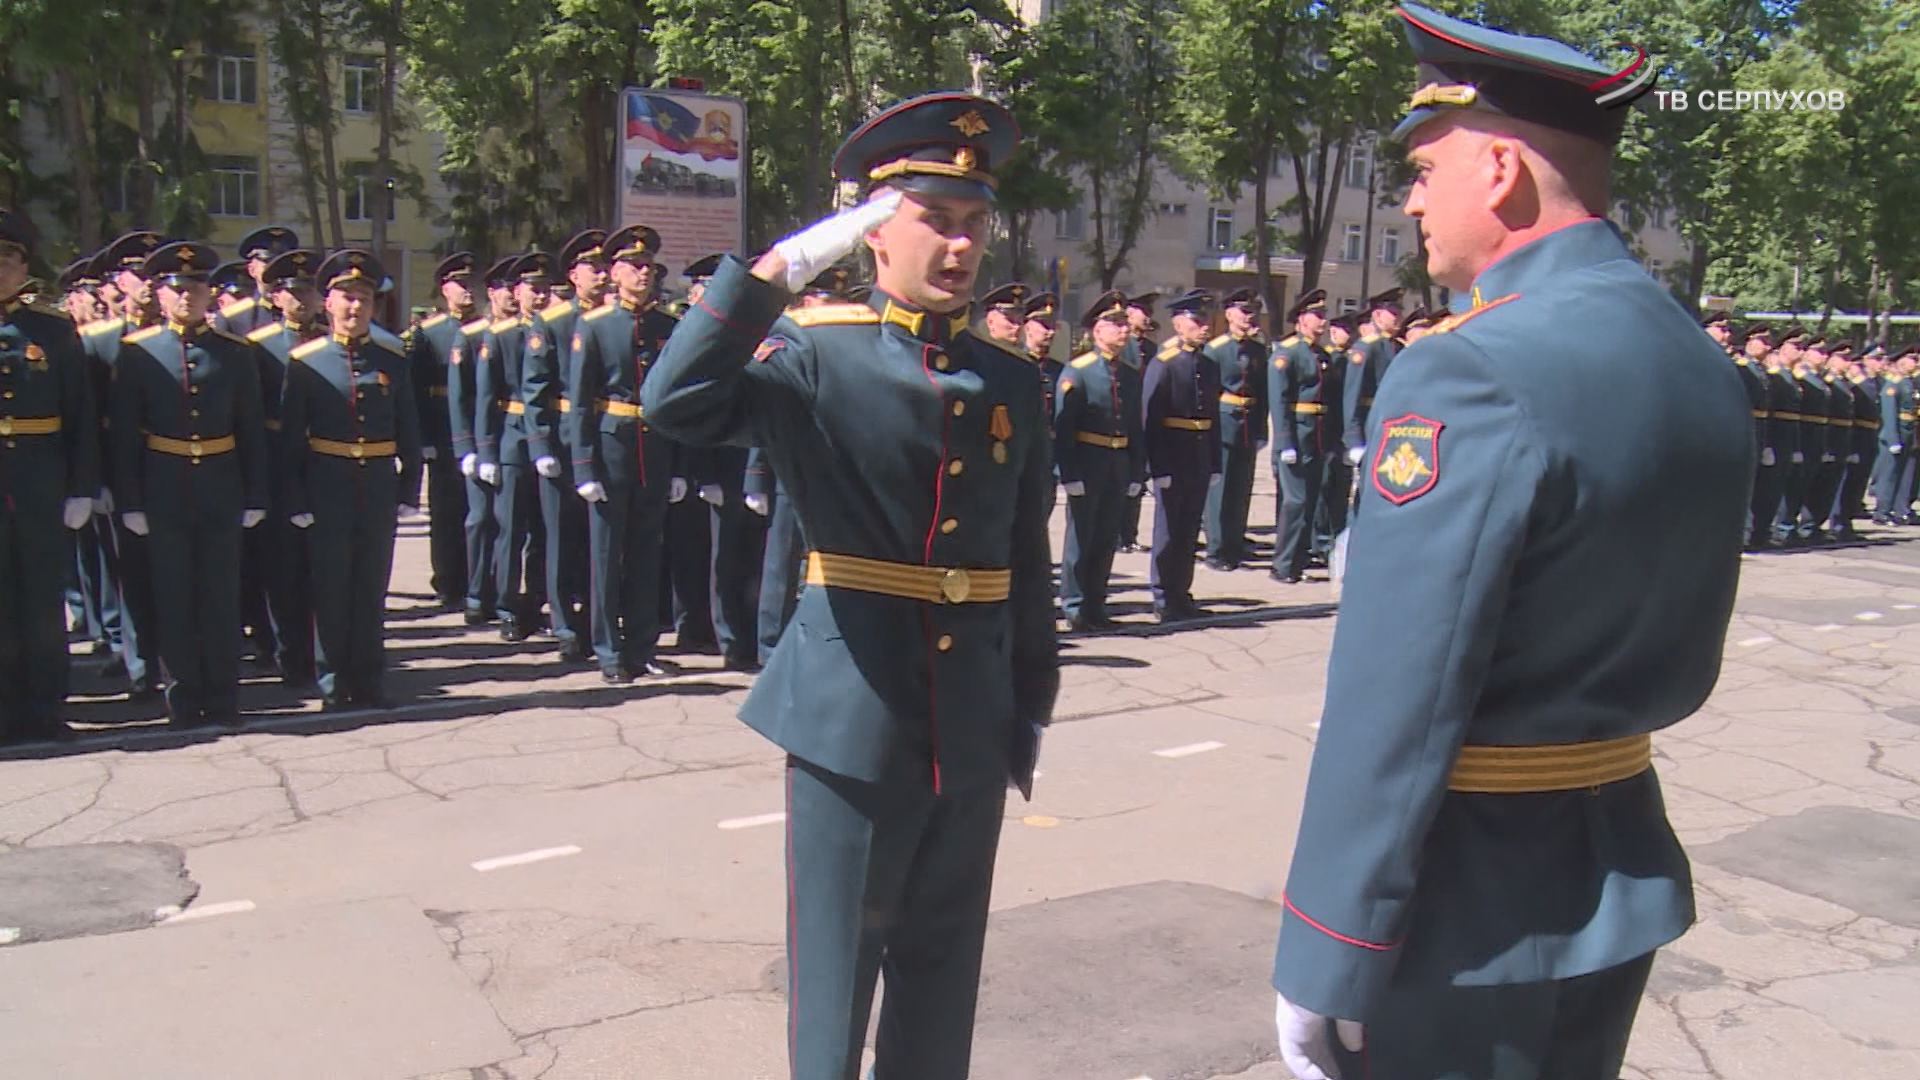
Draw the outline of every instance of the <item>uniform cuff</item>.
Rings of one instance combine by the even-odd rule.
[[[1365,1021],[1387,988],[1400,954],[1400,942],[1374,942],[1347,935],[1303,912],[1283,896],[1284,912],[1274,965],[1272,986],[1290,1002],[1329,1017]]]

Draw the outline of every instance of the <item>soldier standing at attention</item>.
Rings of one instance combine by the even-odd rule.
[[[538,504],[529,447],[528,408],[523,396],[527,357],[557,347],[531,314],[549,308],[552,259],[538,250],[521,257],[515,266],[517,319],[494,320],[484,334],[475,371],[475,431],[479,478],[494,489],[496,514],[495,585],[500,638],[511,643],[525,641],[538,629],[546,576],[548,542]],[[592,237],[590,259],[599,257],[600,235]]]
[[[1877,524],[1913,524],[1912,505],[1914,495],[1916,444],[1916,409],[1920,407],[1920,396],[1915,393],[1916,346],[1909,346],[1894,358],[1883,387],[1881,399],[1881,420],[1878,439],[1885,464],[1875,496],[1875,506],[1872,520]]]
[[[1666,817],[1649,736],[1695,712],[1714,689],[1733,605],[1753,454],[1748,402],[1730,366],[1690,316],[1646,274],[1608,221],[1611,157],[1627,111],[1598,104],[1589,87],[1611,72],[1560,42],[1501,33],[1409,5],[1400,8],[1420,71],[1409,114],[1395,132],[1415,170],[1405,210],[1420,223],[1431,279],[1475,304],[1412,345],[1380,388],[1369,424],[1361,512],[1352,531],[1322,720],[1287,886],[1273,978],[1283,1060],[1301,1080],[1616,1079],[1656,949],[1680,936],[1695,918],[1689,865]],[[1658,536],[1662,555],[1653,561],[1624,556]]]
[[[420,492],[419,426],[410,367],[402,354],[371,337],[371,318],[382,267],[366,251],[343,248],[318,268],[331,333],[293,349],[282,413],[290,523],[307,531],[313,574],[319,681],[326,710],[358,705],[386,709],[384,618],[398,512],[417,513],[417,508],[402,502]]]
[[[260,525],[268,507],[268,458],[258,351],[251,342],[212,327],[206,320],[213,296],[206,279],[219,257],[210,245],[178,241],[160,248],[145,260],[144,275],[154,284],[166,321],[124,338],[110,397],[120,519],[130,532],[147,538],[170,723],[182,727],[239,723],[237,646],[241,630],[239,574],[243,530]]]
[[[1835,365],[1844,368],[1843,378],[1853,399],[1851,448],[1836,510],[1837,538],[1852,542],[1861,538],[1853,522],[1865,517],[1865,493],[1876,463],[1879,420],[1879,380],[1870,375],[1864,363],[1853,359],[1852,343],[1843,343],[1834,350]]]
[[[1129,298],[1127,302],[1128,339],[1121,360],[1143,380],[1147,365],[1157,354],[1161,346],[1155,339],[1160,326],[1153,316],[1153,309],[1160,297],[1159,293],[1150,291]],[[1138,535],[1144,489],[1127,497],[1122,514],[1118,551],[1130,553],[1139,551]]]
[[[1766,546],[1759,508],[1766,492],[1776,490],[1773,470],[1776,457],[1773,447],[1768,383],[1758,361],[1747,354],[1744,335],[1737,349],[1733,344],[1735,337],[1728,325],[1726,312],[1719,312],[1709,315],[1704,329],[1732,358],[1748,400],[1753,422],[1753,439],[1756,452],[1756,467],[1753,482],[1754,493],[1742,548],[1749,552],[1763,550]]]
[[[605,230],[588,229],[574,235],[562,249],[560,261],[574,295],[548,304],[532,317],[541,348],[529,350],[522,364],[520,395],[526,403],[527,445],[538,481],[540,521],[545,543],[545,586],[551,626],[562,662],[577,664],[591,659],[587,505],[579,498],[571,470],[572,453],[565,441],[563,422],[576,402],[567,383],[575,326],[582,315],[609,302]]]
[[[475,259],[471,252],[449,254],[435,269],[435,278],[445,309],[426,318],[407,337],[408,356],[416,378],[415,399],[421,411],[422,457],[427,469],[431,586],[443,610],[464,611],[469,589],[466,535],[466,484],[453,446],[452,385],[460,376],[449,362],[454,338],[462,336],[461,328],[478,320],[474,287]]]
[[[1373,401],[1380,383],[1400,349],[1396,336],[1400,328],[1400,305],[1405,290],[1396,287],[1368,298],[1366,321],[1359,328],[1358,339],[1350,344],[1346,357],[1349,364],[1343,386],[1343,440],[1347,449],[1347,464],[1358,465],[1365,457],[1365,432]]]
[[[8,616],[0,621],[0,744],[70,736],[62,715],[68,668],[62,607],[66,568],[72,564],[71,533],[90,525],[99,488],[98,427],[85,357],[71,319],[48,304],[25,297],[36,233],[26,217],[0,208],[0,408],[0,607]]]
[[[588,502],[592,576],[592,641],[604,681],[617,686],[664,671],[654,662],[660,625],[660,589],[667,508],[675,493],[685,496],[675,443],[642,418],[641,389],[677,322],[655,304],[653,257],[661,245],[658,233],[643,224],[623,228],[606,239],[616,300],[583,315],[575,326],[568,383],[577,396],[565,426],[579,496]]]
[[[1031,290],[1027,284],[1016,282],[1003,285],[989,292],[977,302],[977,307],[981,314],[981,326],[986,336],[1016,348],[1020,347],[1025,305]]]
[[[1268,345],[1258,336],[1262,305],[1252,289],[1242,288],[1229,293],[1223,301],[1227,332],[1209,341],[1207,351],[1221,372],[1220,424],[1223,453],[1222,472],[1210,485],[1204,522],[1208,546],[1206,565],[1217,570],[1234,570],[1247,556],[1246,528],[1257,458],[1268,437],[1267,377]]]
[[[297,248],[275,257],[261,279],[281,320],[255,329],[247,338],[258,347],[265,430],[268,434],[268,518],[248,534],[248,540],[258,537],[264,555],[268,608],[278,649],[276,661],[284,686],[300,692],[310,691],[316,682],[311,567],[304,535],[287,520],[286,464],[281,417],[285,383],[293,349],[327,333],[313,276],[322,259],[318,251]]]
[[[1296,331],[1275,345],[1269,376],[1269,397],[1274,409],[1274,471],[1280,489],[1277,511],[1276,545],[1269,576],[1288,585],[1301,583],[1312,551],[1314,517],[1326,487],[1329,469],[1342,452],[1336,443],[1337,417],[1329,409],[1338,402],[1338,389],[1328,374],[1334,362],[1318,343],[1326,324],[1324,290],[1315,289],[1301,298],[1289,314]]]
[[[1183,621],[1203,615],[1191,596],[1195,549],[1210,480],[1220,472],[1222,452],[1218,422],[1219,370],[1205,351],[1214,296],[1206,290],[1194,288],[1169,304],[1175,337],[1148,366],[1143,382],[1143,425],[1148,471],[1155,489],[1156,512],[1151,563],[1151,583],[1156,613],[1162,623]]]
[[[1057,383],[1054,424],[1054,453],[1068,501],[1068,518],[1060,571],[1061,608],[1072,630],[1105,630],[1115,624],[1106,611],[1106,598],[1126,500],[1139,492],[1145,474],[1145,449],[1140,430],[1140,380],[1121,357],[1129,342],[1126,295],[1116,290],[1101,295],[1082,317],[1094,349],[1074,359]]]
[[[1060,374],[1065,370],[1065,365],[1051,355],[1056,331],[1058,298],[1051,291],[1031,295],[1024,307],[1021,331],[1025,355],[1037,368],[1043,387],[1043,403],[1051,441],[1056,388]],[[1058,502],[1059,490],[1057,482],[1050,482],[1046,505],[1049,519]]]
[[[1018,128],[1001,106],[969,94],[937,93],[900,104],[861,126],[836,155],[833,175],[872,186],[867,203],[781,242],[753,268],[728,259],[678,332],[643,393],[648,417],[689,442],[763,446],[793,498],[813,553],[795,621],[747,699],[742,718],[788,751],[789,1052],[794,1080],[853,1080],[859,1068],[877,974],[886,980],[873,1075],[882,1080],[962,1080],[967,1074],[994,859],[1009,781],[1027,791],[1041,725],[1048,721],[1058,682],[1044,511],[1050,469],[1040,389],[1029,363],[968,329],[968,298],[991,232],[993,169],[1015,149]],[[862,241],[875,253],[877,279],[869,301],[782,312],[804,281]]]
[[[445,323],[423,324],[414,347],[433,353],[435,366],[444,363],[447,373],[447,411],[450,453],[463,480],[465,513],[462,524],[466,588],[463,604],[465,625],[478,627],[494,620],[498,606],[497,578],[498,530],[496,485],[480,479],[476,423],[483,409],[477,378],[480,354],[493,323],[512,321],[519,313],[514,293],[517,254],[499,258],[486,272],[487,311],[450,309]],[[453,304],[469,287],[442,291],[443,302]]]
[[[255,230],[243,237],[237,252],[246,267],[247,287],[242,297],[220,305],[211,320],[216,328],[244,338],[252,331],[277,320],[278,314],[272,303],[264,277],[266,269],[273,259],[300,246],[298,236],[291,230],[278,226],[269,226]]]
[[[77,573],[68,593],[68,606],[94,643],[94,656],[108,656],[108,667],[119,665],[123,619],[119,608],[118,581],[112,543],[112,525],[109,517],[98,512],[73,535]],[[94,276],[92,253],[71,262],[58,276],[62,308],[76,328],[103,318],[106,308],[99,295],[100,280]],[[97,417],[105,405],[94,402],[91,377],[85,379],[90,403]],[[83,351],[79,362],[84,375],[88,364]]]

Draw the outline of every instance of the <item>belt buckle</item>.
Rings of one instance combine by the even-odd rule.
[[[969,572],[963,568],[950,568],[943,574],[939,586],[941,595],[946,602],[955,604],[964,603],[971,594],[971,582]]]
[[[365,453],[365,446],[356,443],[351,445],[349,453],[352,458],[357,459],[363,458]]]
[[[196,436],[189,443],[189,457],[196,459],[201,457],[203,453],[202,447]]]
[[[0,417],[0,437],[10,437],[14,432],[14,427],[12,418]]]

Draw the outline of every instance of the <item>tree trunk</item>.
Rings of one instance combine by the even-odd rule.
[[[862,111],[857,82],[855,78],[854,37],[849,0],[837,0],[838,13],[839,55],[843,85],[842,90],[842,129],[851,132],[861,118]]]
[[[1691,247],[1688,274],[1688,292],[1691,308],[1698,311],[1704,291],[1704,278],[1711,261],[1711,252],[1706,241],[1702,239],[1695,242]]]
[[[128,201],[130,225],[135,228],[152,228],[155,207],[156,175],[153,154],[157,128],[153,73],[157,63],[155,43],[150,35],[143,43],[138,70],[134,72],[135,114],[135,158],[136,170]]]
[[[101,184],[91,133],[87,124],[79,81],[72,70],[63,66],[54,71],[55,88],[60,100],[60,125],[72,165],[72,177],[76,202],[76,243],[81,253],[96,250],[103,242],[102,210],[99,196]]]
[[[1277,148],[1275,138],[1270,134],[1256,143],[1255,161],[1253,179],[1256,222],[1253,254],[1258,292],[1266,311],[1273,313],[1274,320],[1278,320],[1280,303],[1274,291],[1270,263],[1271,250],[1270,234],[1266,226],[1270,206],[1268,184],[1274,154]],[[1269,337],[1273,337],[1278,322],[1268,321]]]
[[[344,245],[344,229],[341,209],[340,178],[335,149],[335,125],[333,121],[333,103],[328,65],[329,55],[326,43],[329,39],[324,10],[320,0],[308,0],[308,8],[310,39],[307,60],[311,65],[312,86],[318,103],[314,116],[321,149],[322,183],[325,196],[325,207],[331,238],[327,246],[337,248]]]
[[[1361,293],[1360,300],[1363,306],[1373,293],[1371,286],[1370,261],[1365,254],[1372,249],[1375,206],[1377,199],[1378,157],[1378,140],[1370,148],[1368,168],[1367,200],[1364,214],[1363,235]]]
[[[1105,191],[1104,174],[1095,168],[1090,174],[1093,203],[1092,223],[1094,231],[1091,253],[1095,262],[1098,278],[1103,291],[1111,289],[1113,280],[1106,256],[1105,229]]]
[[[401,0],[389,0],[389,23],[384,29],[384,46],[381,93],[378,106],[376,159],[373,174],[371,242],[376,259],[388,260],[388,218],[394,203],[392,156],[393,118],[394,101],[397,91],[397,51],[402,19]],[[389,267],[389,273],[399,273],[399,267]]]

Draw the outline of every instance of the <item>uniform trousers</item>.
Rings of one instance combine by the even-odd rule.
[[[1005,796],[1005,783],[935,795],[925,777],[876,783],[846,778],[790,756],[787,771],[789,1055],[793,1080],[856,1080],[877,978],[885,979],[873,1080],[965,1080],[968,1076],[982,951]]]
[[[307,528],[316,632],[318,683],[327,700],[377,703],[384,696],[385,652],[385,602],[391,575],[397,520],[397,477],[388,458],[370,459],[367,464],[314,454],[308,466],[314,524]]]
[[[497,607],[496,549],[498,545],[497,489],[473,477],[462,476],[465,495],[463,529],[466,565],[468,573],[464,607],[470,615],[492,615]]]
[[[1291,466],[1277,461],[1275,467],[1280,490],[1277,500],[1277,539],[1271,570],[1274,575],[1298,577],[1304,573],[1313,550],[1315,516],[1327,486],[1331,463],[1327,456],[1299,461]],[[1342,490],[1339,497],[1344,500],[1346,493]]]
[[[711,509],[711,526],[714,538],[710,571],[712,621],[718,644],[728,664],[743,666],[758,662],[758,592],[767,531],[765,520],[746,507],[737,493]]]
[[[1204,518],[1208,558],[1234,566],[1247,558],[1246,530],[1259,447],[1229,445],[1224,448],[1222,472],[1210,478]]]
[[[588,523],[591,571],[589,608],[594,653],[603,671],[621,667],[638,676],[653,661],[660,629],[659,588],[667,514],[664,477],[651,490],[630,482],[607,483],[607,498],[588,507]]]
[[[237,495],[241,484],[236,462],[224,461],[230,454],[210,462],[201,472],[206,483],[187,485],[180,500],[156,504],[149,512],[148,552],[156,606],[160,658],[167,677],[166,698],[170,718],[179,724],[238,715],[238,646],[241,624],[240,581],[234,570],[242,556],[243,539]],[[227,497],[200,497],[196,488],[228,486]],[[219,478],[214,470],[228,471],[231,475]]]
[[[1107,594],[1118,538],[1120,521],[1127,501],[1124,456],[1110,450],[1116,459],[1103,475],[1084,476],[1085,495],[1068,497],[1068,520],[1061,566],[1061,608],[1069,619],[1097,620],[1107,618]]]
[[[463,605],[469,590],[469,557],[465,535],[467,483],[449,446],[437,447],[435,460],[426,463],[429,522],[429,547],[432,589],[442,606],[450,608]]]
[[[589,622],[590,602],[588,596],[589,552],[586,503],[577,494],[569,462],[560,461],[560,476],[537,479],[541,519],[545,538],[545,590],[553,632],[563,652],[583,651],[592,638]]]
[[[46,506],[0,511],[0,736],[29,730],[59,720],[67,687],[68,660],[62,610],[65,576],[60,570],[71,562],[69,531],[62,526],[58,501]]]
[[[545,588],[546,538],[535,492],[536,474],[527,464],[500,464],[499,485],[494,496],[496,543],[494,557],[496,615],[503,622],[530,631],[537,622]]]
[[[1167,487],[1155,489],[1155,511],[1150,570],[1153,601],[1158,612],[1192,605],[1191,587],[1194,574],[1194,558],[1198,535],[1213,476],[1177,475]]]
[[[1633,1023],[1652,966],[1653,952],[1616,966],[1569,979],[1496,986],[1393,987],[1366,1025],[1364,1049],[1351,1055],[1333,1039],[1336,1059],[1346,1080],[1616,1080],[1620,1073]]]

